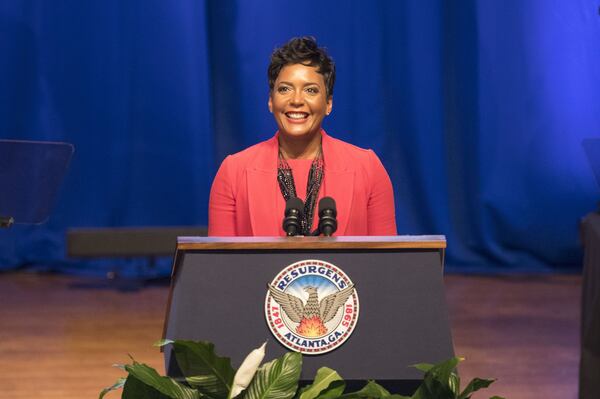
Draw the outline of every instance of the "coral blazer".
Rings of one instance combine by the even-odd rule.
[[[278,145],[278,132],[274,137],[227,157],[220,166],[212,185],[209,202],[209,226],[208,235],[213,236],[285,236],[282,226],[285,208],[285,203],[277,181]],[[319,194],[319,199],[329,195],[336,201],[337,209],[338,228],[334,235],[397,235],[396,229],[393,190],[389,176],[379,159],[372,150],[365,150],[331,137],[322,130],[322,147],[325,171]]]

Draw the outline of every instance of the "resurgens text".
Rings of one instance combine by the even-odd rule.
[[[297,278],[308,274],[312,275],[316,274],[321,275],[326,277],[337,285],[339,289],[344,289],[347,285],[343,278],[336,272],[329,268],[322,266],[314,266],[301,266],[294,269],[288,272],[278,281],[277,286],[279,289],[283,291],[287,285]]]

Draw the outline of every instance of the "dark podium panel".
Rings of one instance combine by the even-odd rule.
[[[282,355],[286,350],[271,333],[266,323],[264,309],[267,286],[280,271],[294,262],[310,259],[326,261],[342,269],[355,284],[360,304],[360,313],[354,332],[342,346],[328,353],[303,357],[303,379],[312,379],[319,367],[327,366],[337,370],[346,380],[419,380],[423,374],[407,366],[422,362],[438,362],[454,355],[446,308],[443,281],[443,262],[446,243],[444,236],[398,236],[394,237],[274,238],[202,238],[180,237],[174,263],[170,295],[164,333],[165,338],[214,341],[218,354],[231,357],[233,366],[237,367],[250,350],[268,340],[266,361]],[[170,348],[164,351],[168,375],[177,375],[176,364],[170,360]]]

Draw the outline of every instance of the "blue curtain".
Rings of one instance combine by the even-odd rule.
[[[448,240],[447,263],[456,270],[487,271],[550,271],[580,265],[579,219],[595,208],[599,192],[581,147],[582,138],[600,135],[600,22],[597,3],[591,0],[365,1],[351,0],[329,1],[306,0],[300,4],[277,1],[158,0],[52,1],[4,1],[0,5],[0,138],[68,141],[77,149],[48,224],[35,227],[17,226],[0,231],[0,269],[44,262],[60,268],[64,262],[65,230],[70,227],[204,225],[207,221],[207,199],[214,174],[224,156],[271,136],[277,128],[266,107],[268,91],[266,73],[270,52],[293,36],[312,35],[331,52],[338,66],[333,112],[324,126],[331,135],[377,152],[389,172],[395,187],[398,228],[401,234],[445,234]]]

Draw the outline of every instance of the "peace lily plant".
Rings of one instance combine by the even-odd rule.
[[[265,354],[265,344],[250,352],[237,371],[233,369],[229,358],[216,356],[213,343],[203,341],[163,340],[154,345],[161,347],[167,345],[172,345],[176,361],[185,378],[179,381],[167,376],[161,376],[152,368],[147,365],[139,363],[132,358],[132,364],[117,365],[128,373],[127,377],[121,378],[113,386],[103,389],[98,399],[103,399],[108,392],[123,388],[121,399],[315,399],[469,399],[475,391],[489,386],[494,380],[476,378],[469,382],[464,390],[460,391],[460,379],[454,369],[462,359],[456,357],[435,365],[422,363],[412,366],[424,372],[423,382],[411,397],[391,393],[374,381],[369,381],[360,391],[345,393],[346,384],[337,372],[324,366],[318,370],[312,384],[298,389],[302,364],[302,354],[290,351],[281,357],[260,366]],[[489,399],[501,399],[498,395]]]

